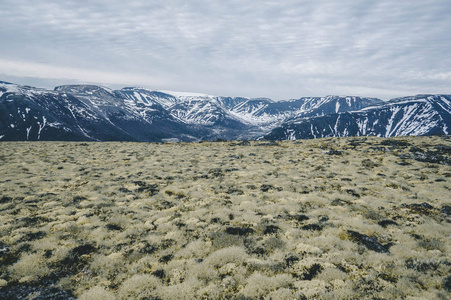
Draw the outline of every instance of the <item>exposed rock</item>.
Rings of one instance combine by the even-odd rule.
[[[424,202],[420,204],[403,204],[402,207],[408,208],[413,213],[428,215],[429,215],[436,212],[435,208],[431,205],[425,202]]]
[[[437,164],[451,165],[451,159],[448,158],[438,153],[427,151],[429,152],[415,152],[414,155],[413,159],[417,160],[417,161],[430,163]]]
[[[386,146],[400,147],[402,148],[410,146],[411,144],[405,141],[403,141],[392,139],[387,139],[383,141],[379,144]]]
[[[296,214],[298,215],[294,215],[290,216],[290,219],[296,220],[298,222],[302,222],[306,221],[310,219],[309,217],[303,214]]]
[[[357,139],[358,138],[350,140],[348,143],[350,146],[354,147],[354,148],[359,146],[363,144],[367,141],[367,138],[363,137],[365,138]]]
[[[329,219],[330,218],[326,215],[322,215],[318,217],[318,219],[320,223],[324,223],[328,221]]]
[[[119,231],[123,230],[124,229],[120,226],[116,224],[107,224],[106,227],[108,230]]]
[[[73,296],[73,294],[67,291],[59,289],[55,287],[43,287],[27,285],[16,285],[14,286],[0,289],[0,299],[5,300],[21,300],[25,299],[32,300],[76,300],[76,297]]]
[[[154,245],[146,242],[139,250],[140,253],[147,254],[151,254],[155,252],[155,251],[159,248]]]
[[[24,235],[21,239],[21,241],[32,241],[36,240],[41,239],[47,235],[47,233],[42,231],[38,231],[36,232],[31,232]]]
[[[409,151],[414,153],[416,152],[420,153],[424,152],[422,149],[416,146],[411,146],[409,150]]]
[[[157,184],[149,184],[143,181],[134,181],[133,183],[139,186],[137,190],[137,192],[145,192],[149,194],[149,196],[151,196],[155,195],[159,192],[159,188]]]
[[[0,243],[0,257],[5,254],[9,252],[10,250],[10,249],[7,245]]]
[[[317,276],[324,268],[321,265],[317,263],[315,263],[306,271],[308,272],[303,273],[301,277],[304,280],[311,280]]]
[[[164,270],[162,269],[159,269],[155,270],[153,273],[152,271],[152,275],[161,279],[165,278],[166,276],[166,274]]]
[[[254,233],[254,231],[252,228],[246,227],[227,227],[225,231],[227,233],[233,235],[246,236]]]
[[[279,144],[275,141],[270,141],[266,142],[262,142],[258,144],[255,145],[257,146],[279,146]]]
[[[442,213],[448,216],[450,216],[451,214],[451,206],[447,205],[446,205],[442,207],[440,211]]]
[[[270,190],[274,190],[281,191],[284,189],[280,187],[275,187],[272,185],[266,184],[262,184],[260,188],[261,191],[264,192],[268,192]]]
[[[393,274],[383,273],[381,273],[377,276],[380,278],[384,280],[392,283],[396,283],[398,281],[398,277]]]
[[[266,226],[263,233],[264,235],[276,233],[280,231],[280,228],[277,226],[273,225],[269,225],[267,226]]]
[[[128,189],[123,187],[121,187],[120,189],[119,187],[119,191],[123,193],[128,194],[129,194],[133,192]]]
[[[224,176],[224,171],[223,173],[222,169],[218,168],[215,168],[208,171],[208,173],[213,177],[220,177]]]
[[[406,268],[411,269],[424,273],[430,271],[437,271],[437,270],[440,266],[441,262],[439,261],[435,261],[419,259],[407,259],[405,263]]]
[[[300,260],[300,258],[294,254],[290,253],[286,255],[285,259],[285,263],[287,267],[290,267],[295,263]]]
[[[450,292],[451,292],[451,275],[447,276],[447,277],[443,279],[443,282],[442,287],[446,290]]]
[[[58,271],[53,276],[56,277],[76,274],[78,272],[83,269],[84,266],[88,263],[87,258],[85,255],[89,255],[97,250],[92,244],[85,244],[76,247],[70,250],[67,256],[61,261],[57,265]]]
[[[368,249],[377,252],[383,253],[387,253],[389,252],[387,248],[378,242],[376,238],[367,236],[367,235],[359,233],[355,231],[347,230],[347,234],[350,239],[355,242],[366,247]]]
[[[0,199],[0,204],[9,203],[7,202],[11,202],[14,200],[10,197],[6,196],[2,196]]]
[[[13,264],[19,259],[20,255],[20,251],[16,252],[11,251],[10,246],[0,243],[0,271],[5,267],[6,267]]]
[[[369,159],[364,159],[362,162],[362,166],[368,169],[372,169],[372,168],[380,166],[380,163],[375,162]]]
[[[163,263],[167,263],[172,260],[174,256],[171,254],[166,255],[162,256],[159,260],[159,262]]]
[[[337,199],[336,199],[331,202],[332,207],[333,206],[341,206],[350,205],[351,203],[351,202],[347,200]]]
[[[442,153],[451,154],[451,146],[441,145],[439,145],[434,148],[437,150],[438,150],[438,152]]]
[[[351,189],[344,190],[347,191],[345,192],[357,198],[360,198],[361,197],[360,194],[358,194],[355,190]]]
[[[160,243],[159,247],[162,249],[166,249],[176,244],[176,241],[173,239],[165,239]]]
[[[343,155],[343,151],[339,150],[336,150],[332,149],[327,152],[326,153],[326,154],[331,155],[339,155],[339,156]]]
[[[391,225],[398,226],[398,223],[394,222],[396,221],[390,220],[381,220],[383,221],[379,221],[378,224],[384,228],[385,228]]]
[[[317,224],[309,224],[302,226],[301,229],[306,230],[315,231],[319,231],[323,230],[324,226],[325,225]]]

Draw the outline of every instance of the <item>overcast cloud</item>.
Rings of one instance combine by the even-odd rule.
[[[215,95],[261,97],[282,99],[333,94],[375,96],[383,99],[420,93],[451,93],[451,5],[449,0],[333,0],[270,1],[254,0],[156,0],[152,1],[86,0],[0,0],[0,80],[51,88],[57,84],[91,82],[113,87],[132,86],[208,93]]]

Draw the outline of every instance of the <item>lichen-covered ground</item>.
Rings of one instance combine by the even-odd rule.
[[[446,137],[407,137],[388,139],[369,137],[311,140],[288,142],[215,142],[166,144],[126,143],[3,142],[0,146],[0,299],[395,299],[450,299],[451,288],[451,138]]]

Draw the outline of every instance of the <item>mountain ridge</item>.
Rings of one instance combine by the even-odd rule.
[[[347,96],[304,97],[280,101],[276,101],[266,98],[225,97],[196,93],[178,92],[131,87],[127,87],[117,90],[95,85],[60,85],[51,90],[19,85],[0,81],[0,141],[13,140],[70,140],[93,141],[139,141],[143,142],[194,141],[225,139],[301,139],[334,136],[367,135],[384,136],[446,134],[451,126],[451,96],[423,94],[396,98],[386,101],[369,97]]]
[[[397,98],[386,102],[378,106],[372,106],[366,107],[360,110],[347,112],[339,114],[332,114],[323,117],[301,118],[295,119],[285,123],[265,136],[266,139],[275,140],[309,138],[337,137],[370,135],[388,137],[414,135],[426,135],[443,134],[448,135],[451,127],[451,96],[447,95],[427,95],[425,99],[423,95],[418,95],[401,98]]]

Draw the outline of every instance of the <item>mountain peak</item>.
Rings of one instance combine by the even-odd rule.
[[[102,92],[106,92],[112,94],[113,90],[107,87],[100,86],[96,85],[85,85],[79,84],[81,85],[64,85],[58,86],[54,88],[54,91],[64,92],[73,93],[87,93]]]
[[[275,101],[269,98],[263,97],[258,97],[256,98],[251,98],[248,100],[253,101],[260,101],[265,102],[272,103]]]
[[[215,98],[216,96],[211,95],[202,93],[186,92],[175,91],[165,90],[157,90],[155,91],[160,92],[166,94],[171,95],[178,98]]]
[[[136,87],[127,87],[117,90],[95,85],[62,85],[49,90],[0,82],[0,117],[0,140],[86,140],[105,141],[110,140],[160,142],[169,139],[176,139],[182,141],[192,141],[224,139],[254,139],[265,135],[269,139],[295,139],[360,135],[375,135],[384,136],[446,134],[451,126],[451,95],[419,95],[394,99],[386,102],[376,98],[330,95],[323,97],[307,97],[284,101],[274,101],[268,98],[247,98],[214,96],[202,93],[180,92],[164,90],[152,90]]]

